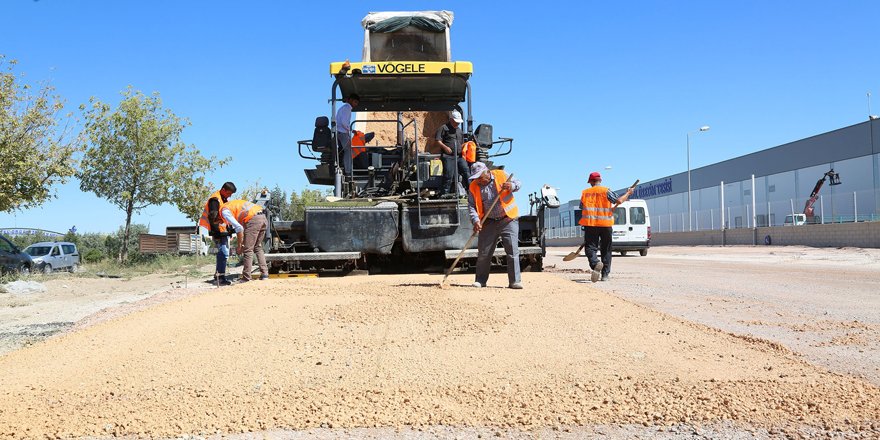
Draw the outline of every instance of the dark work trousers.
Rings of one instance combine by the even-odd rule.
[[[441,154],[441,158],[443,162],[443,182],[440,188],[446,193],[454,193],[455,189],[453,180],[454,176],[454,167],[458,167],[459,180],[462,184],[462,188],[467,190],[468,186],[469,169],[466,160],[459,155],[449,155]]]
[[[339,131],[337,133],[337,141],[339,149],[340,158],[343,166],[343,171],[346,176],[351,176],[352,172],[351,134],[347,132]]]
[[[221,277],[225,277],[225,274],[227,266],[227,262],[229,255],[229,237],[225,235],[220,238],[214,240],[217,247],[216,261],[216,265],[215,270]]]
[[[612,241],[612,227],[608,227],[584,226],[585,254],[587,256],[591,270],[596,266],[599,261],[599,257],[597,255],[597,251],[601,252],[601,260],[603,263],[602,275],[609,275],[612,259],[611,251]]]
[[[496,220],[486,218],[478,237],[478,257],[476,269],[476,281],[485,286],[489,277],[491,262],[496,247],[498,236],[502,238],[502,243],[506,255],[508,278],[510,284],[521,282],[518,242],[518,219],[511,219],[506,217]]]

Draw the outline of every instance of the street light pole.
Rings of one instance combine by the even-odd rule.
[[[686,136],[687,142],[687,176],[688,182],[687,195],[688,215],[689,213],[688,224],[688,230],[692,232],[692,215],[691,192],[691,180],[690,157],[690,143],[689,139],[692,132],[687,132]],[[709,125],[700,127],[698,132],[704,132],[710,129]]]

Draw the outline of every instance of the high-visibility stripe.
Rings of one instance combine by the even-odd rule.
[[[608,188],[603,186],[595,186],[586,189],[582,192],[581,201],[582,208],[581,213],[581,218],[578,223],[583,226],[608,227],[613,226],[613,208],[611,202],[607,199]]]
[[[243,200],[234,200],[224,204],[224,209],[228,209],[236,220],[242,225],[248,222],[253,216],[262,211],[262,206]]]

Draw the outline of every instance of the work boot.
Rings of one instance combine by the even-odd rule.
[[[604,274],[603,276],[602,274],[600,281],[607,281],[609,280],[609,276],[608,274]]]
[[[509,286],[510,289],[517,289],[515,290],[523,289],[523,285],[519,282],[515,282],[517,283],[511,283]]]
[[[482,288],[485,286],[478,282],[473,282],[471,286],[477,288]]]
[[[592,271],[591,278],[591,282],[596,283],[594,282],[600,281],[599,280],[601,276],[601,272],[604,267],[604,265],[600,260],[593,269]]]
[[[225,274],[215,274],[215,278],[214,283],[215,285],[224,286],[228,286],[232,284],[232,283],[227,280],[225,276]]]
[[[261,280],[265,280],[269,279],[269,275],[267,274],[263,275],[261,275],[259,279]]]

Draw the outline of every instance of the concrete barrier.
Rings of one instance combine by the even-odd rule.
[[[747,228],[704,231],[652,233],[651,246],[677,245],[764,245],[766,236],[772,245],[798,245],[818,247],[849,247],[880,248],[880,222],[860,222],[858,223],[842,223],[792,226],[762,227],[755,229]]]

